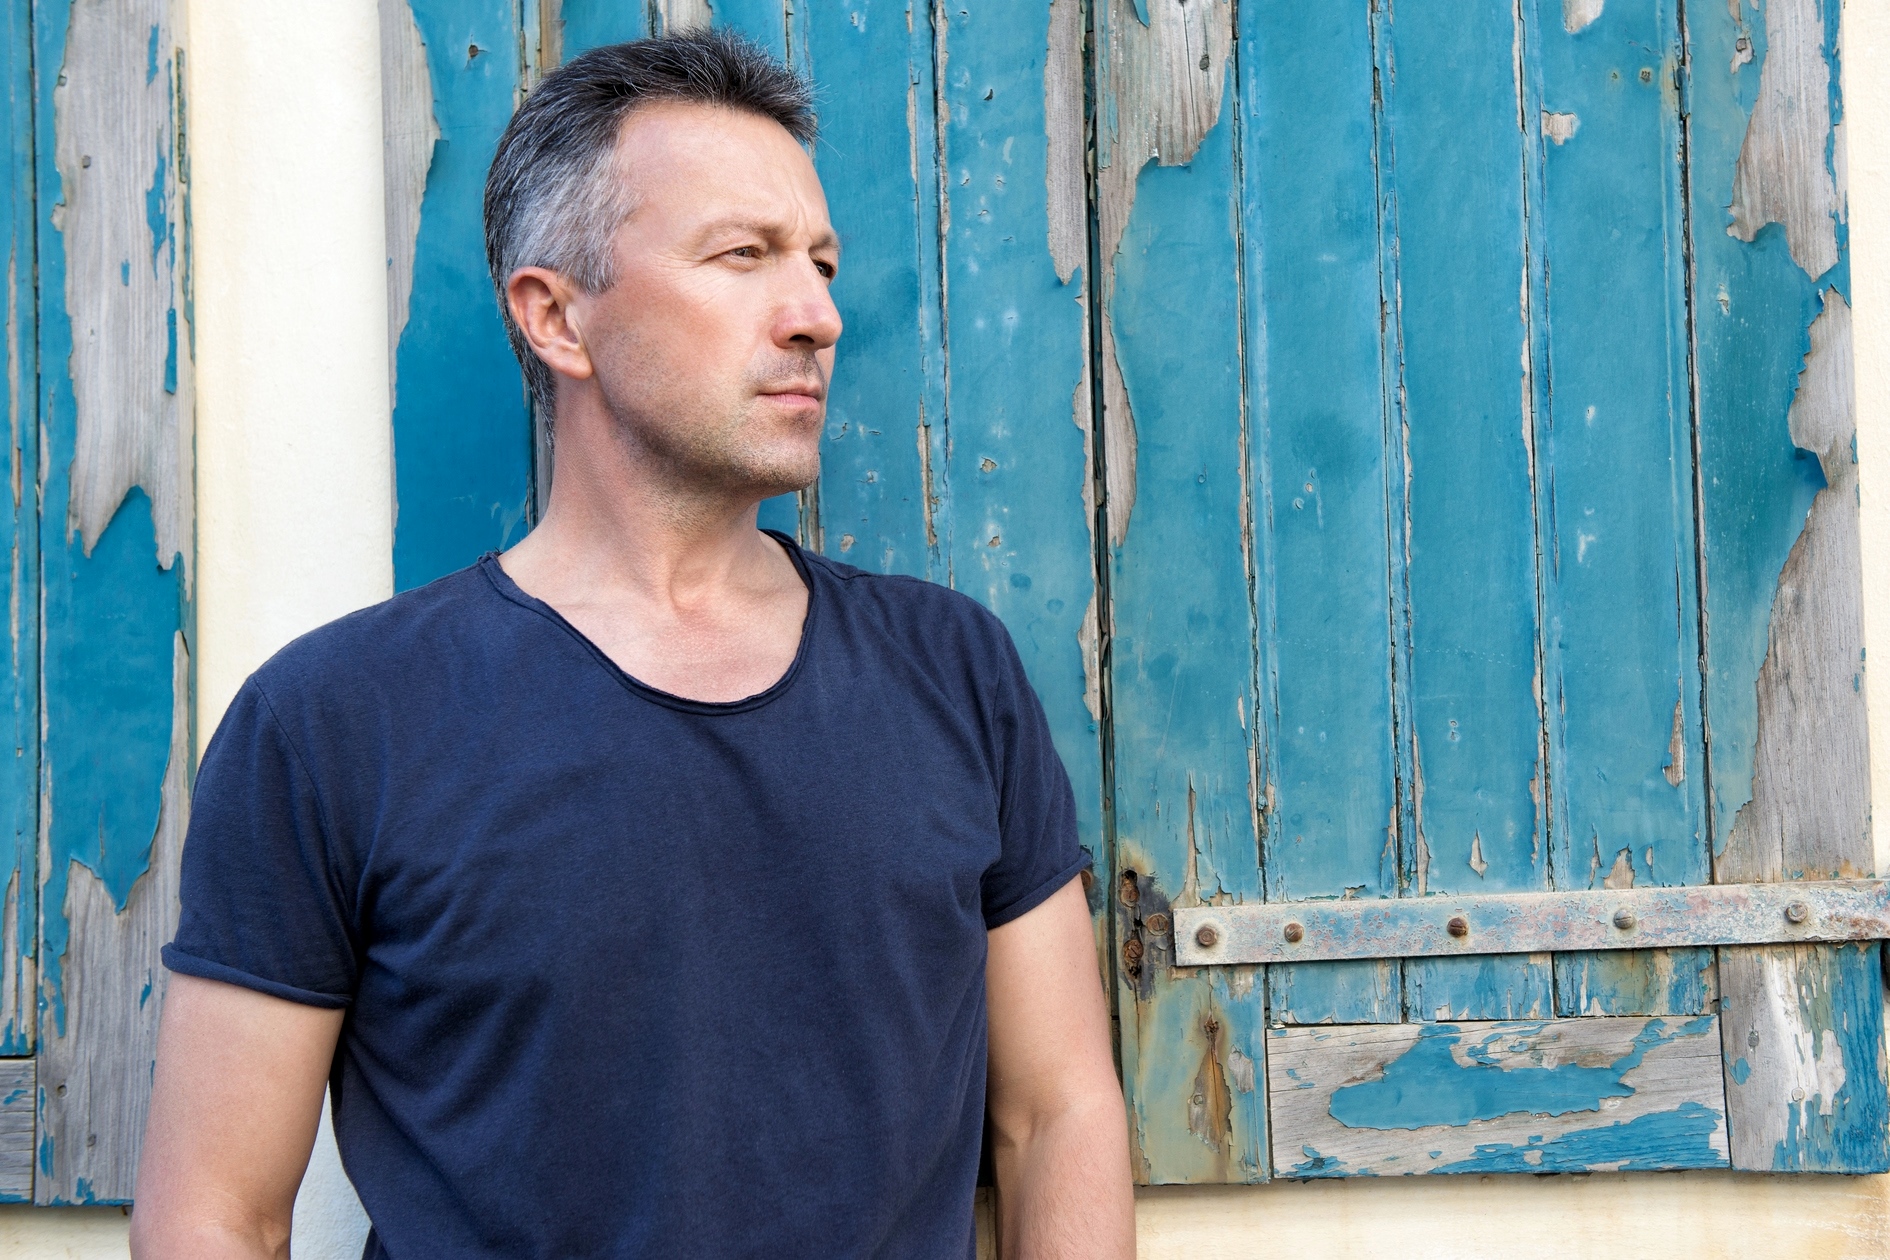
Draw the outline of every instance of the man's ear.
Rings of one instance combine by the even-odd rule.
[[[506,295],[511,315],[538,356],[558,374],[574,379],[590,379],[594,368],[580,330],[572,315],[572,305],[577,293],[567,279],[553,270],[528,266],[514,272],[506,285]]]

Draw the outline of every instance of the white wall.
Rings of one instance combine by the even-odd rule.
[[[373,0],[189,0],[198,396],[198,722],[205,737],[245,675],[294,634],[391,592],[391,465],[388,417],[377,14]],[[1374,1257],[1610,1257],[1655,1249],[1667,1260],[1724,1260],[1763,1255],[1824,1260],[1890,1256],[1890,1178],[1615,1175],[1285,1183],[1256,1188],[1166,1188],[1144,1192],[1139,1204],[1142,1255],[1160,1260]],[[1865,571],[1874,800],[1890,803],[1890,640],[1890,2],[1850,0],[1845,12],[1844,57]],[[119,1210],[0,1208],[0,1255],[26,1260],[124,1255],[127,1220]],[[325,1134],[297,1209],[297,1260],[357,1257],[365,1226]],[[1890,869],[1890,819],[1877,827],[1879,870]]]

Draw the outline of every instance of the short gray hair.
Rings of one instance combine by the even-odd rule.
[[[554,373],[534,352],[510,312],[505,290],[510,277],[521,267],[543,267],[560,273],[585,292],[601,292],[615,283],[611,238],[633,207],[615,164],[616,144],[624,119],[640,105],[661,101],[695,103],[745,111],[774,120],[805,146],[814,142],[817,128],[808,83],[754,44],[726,30],[691,30],[680,33],[601,47],[582,54],[542,79],[515,113],[500,140],[486,182],[483,207],[488,262],[504,325],[536,407],[546,419],[553,415]]]

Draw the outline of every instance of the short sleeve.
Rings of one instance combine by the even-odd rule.
[[[993,718],[999,781],[1000,858],[986,873],[982,888],[983,914],[988,929],[1015,920],[1041,903],[1090,866],[1090,858],[1078,841],[1074,796],[1066,770],[1053,744],[1043,706],[1029,682],[1010,636],[1000,628],[999,660]]]
[[[231,983],[304,1004],[334,1008],[346,1007],[354,989],[357,967],[348,908],[350,901],[315,785],[259,685],[252,679],[238,692],[206,750],[196,782],[181,871],[181,915],[176,937],[163,951],[163,963],[174,972]]]

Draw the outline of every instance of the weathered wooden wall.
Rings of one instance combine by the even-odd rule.
[[[1712,1062],[1690,1054],[1683,1099],[1638,1123],[1687,1129],[1654,1162],[1864,1169],[1887,1158],[1868,1138],[1884,1094],[1871,947],[1816,948],[1782,971],[1734,949],[1186,969],[1173,966],[1172,908],[1235,901],[1604,888],[1867,873],[1841,210],[1834,174],[1835,7],[1775,0],[1768,10],[1683,12],[1675,0],[1537,0],[1515,5],[1046,0],[1045,4],[542,2],[521,16],[511,60],[476,52],[476,4],[389,0],[387,22],[392,313],[401,333],[396,436],[404,512],[417,477],[450,490],[545,482],[547,443],[468,446],[478,470],[407,461],[471,403],[412,381],[497,339],[497,320],[470,277],[427,276],[428,243],[465,263],[478,243],[449,153],[489,150],[509,98],[551,64],[600,43],[708,21],[740,28],[820,84],[826,132],[816,156],[848,254],[837,296],[848,325],[820,484],[762,516],[833,555],[971,590],[1008,620],[1044,696],[1098,857],[1098,935],[1117,980],[1122,1062],[1145,1181],[1256,1181],[1315,1157],[1267,1130],[1267,1026],[1529,1020],[1537,1047],[1615,1030],[1619,1060],[1651,1018],[1697,1029],[1725,1003],[1730,1097]],[[400,582],[411,585],[512,536],[514,491],[475,497],[482,513],[401,525]],[[432,343],[416,328],[421,292],[477,335]],[[487,390],[493,432],[524,433],[509,394]],[[1828,1025],[1854,1079],[1820,1064]],[[438,563],[412,564],[421,535],[439,540]],[[478,108],[445,103],[481,75]]]
[[[1877,945],[1176,968],[1170,912],[1196,904],[1840,877],[1871,872],[1836,0],[1682,8],[1676,0],[1288,5],[1271,0],[817,0],[381,0],[397,585],[429,581],[528,529],[556,451],[533,427],[485,278],[478,195],[494,142],[520,96],[551,65],[599,43],[712,20],[744,30],[820,84],[825,135],[815,154],[848,255],[837,297],[848,326],[818,486],[764,506],[763,521],[865,568],[915,573],[974,593],[1010,624],[1075,782],[1143,1180],[1189,1183],[1408,1169],[1425,1142],[1461,1169],[1622,1165],[1861,1170],[1889,1165]],[[16,751],[0,845],[0,1055],[37,1056],[35,1171],[21,1180],[0,1150],[0,1197],[109,1202],[129,1195],[188,794],[192,641],[191,330],[180,26],[169,0],[8,0],[8,366],[10,689]],[[1420,1127],[1381,1107],[1334,1146],[1338,1043],[1421,1091],[1494,1090],[1504,1110],[1445,1108]],[[1611,1117],[1621,1080],[1663,1082]]]

